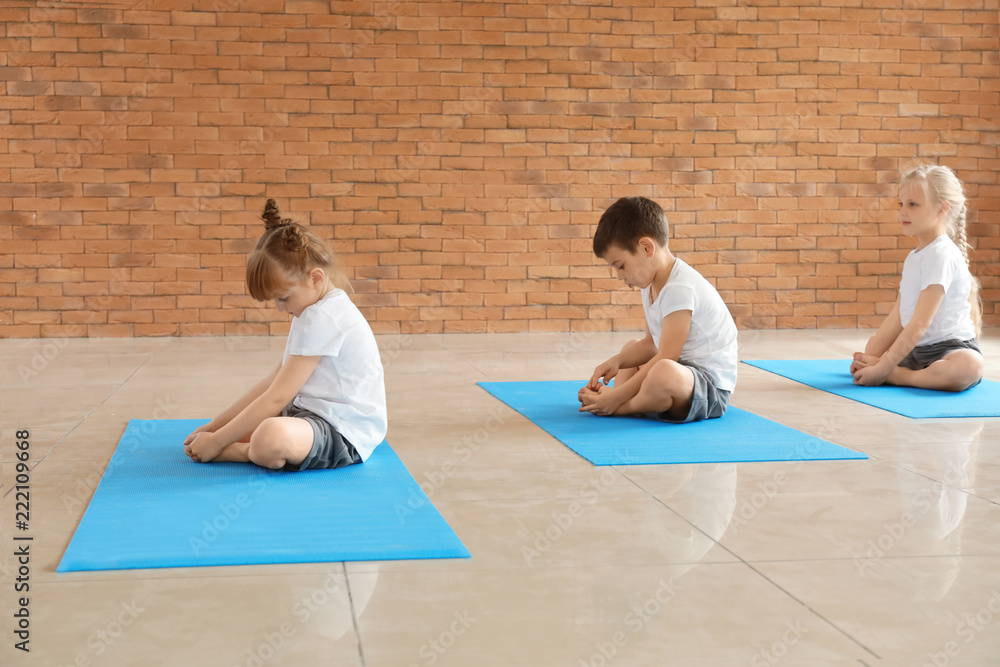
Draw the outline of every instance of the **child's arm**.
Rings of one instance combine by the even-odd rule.
[[[645,338],[634,345],[628,346],[623,350],[598,366],[595,370],[586,387],[597,392],[602,377],[605,385],[609,384],[622,368],[636,368],[649,361],[658,352],[647,326]]]
[[[627,401],[636,396],[651,367],[657,362],[663,359],[678,361],[683,347],[689,336],[692,316],[692,310],[679,310],[667,315],[663,320],[659,347],[654,355],[645,363],[622,385],[604,389],[593,402],[581,407],[580,410],[602,415],[611,415]]]
[[[241,397],[225,410],[209,422],[195,430],[191,435],[202,432],[215,432],[227,424],[237,415],[257,398],[262,395],[273,382],[282,366],[280,361],[270,374],[251,388]]]
[[[898,296],[893,307],[875,334],[868,340],[865,350],[865,354],[880,356],[885,353],[898,337],[903,330],[900,315],[900,300]]]
[[[898,334],[885,351],[880,354],[878,363],[857,368],[853,373],[855,383],[867,386],[877,386],[883,384],[891,372],[908,353],[917,345],[931,323],[945,296],[944,286],[933,284],[924,289],[919,295],[911,320],[905,327],[901,327]],[[882,326],[865,349],[877,349],[874,342],[882,332]],[[890,318],[894,315],[898,324],[899,320],[898,299]],[[878,344],[883,343],[880,338]]]
[[[899,312],[900,300],[898,296],[890,312],[883,321],[876,332],[867,342],[864,352],[855,353],[850,369],[852,375],[870,363],[864,357],[880,357],[895,341],[903,330]]]
[[[211,461],[224,449],[232,443],[246,440],[265,419],[278,415],[284,407],[289,404],[314,371],[321,357],[311,356],[289,355],[285,363],[280,366],[271,382],[260,395],[254,398],[224,425],[214,432],[193,433],[185,442],[185,453],[202,462]]]

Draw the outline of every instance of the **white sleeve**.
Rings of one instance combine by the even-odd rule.
[[[306,356],[328,356],[337,357],[346,337],[344,330],[340,327],[318,308],[309,307],[301,315],[293,320],[289,333],[287,346],[288,354]]]
[[[935,252],[921,265],[919,290],[922,291],[931,285],[941,285],[946,291],[955,278],[957,268],[953,257],[942,248],[934,248]]]
[[[689,310],[693,312],[695,307],[696,297],[693,286],[685,283],[682,283],[672,287],[663,295],[663,299],[660,301],[659,316],[662,318],[674,312],[682,310]]]

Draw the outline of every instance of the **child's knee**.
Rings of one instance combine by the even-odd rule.
[[[252,441],[248,451],[248,459],[253,463],[261,467],[277,470],[281,468],[286,464],[286,459],[278,449],[269,444],[254,444]]]
[[[679,363],[669,359],[661,359],[650,368],[649,373],[661,381],[666,380],[675,379],[681,376],[684,371],[684,367]]]
[[[248,451],[248,458],[254,463],[260,466],[275,469],[283,467],[286,462],[287,441],[290,435],[280,421],[273,419],[265,419],[252,434]]]
[[[684,366],[672,360],[662,359],[654,364],[648,371],[644,384],[650,383],[649,389],[665,395],[675,396],[687,383],[686,374],[691,373]]]
[[[949,388],[954,391],[963,391],[975,384],[982,378],[984,367],[983,359],[981,355],[975,353],[954,355],[953,359],[954,367],[953,377],[955,383]]]

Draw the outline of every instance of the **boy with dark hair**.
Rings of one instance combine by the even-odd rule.
[[[645,338],[627,342],[620,352],[597,367],[587,385],[579,391],[580,410],[599,415],[617,415],[655,413],[661,421],[686,422],[720,417],[725,411],[736,380],[737,352],[737,330],[731,314],[715,288],[694,269],[669,251],[667,218],[659,205],[645,197],[628,197],[617,200],[602,214],[594,238],[594,252],[611,266],[629,287],[640,287],[647,326]]]

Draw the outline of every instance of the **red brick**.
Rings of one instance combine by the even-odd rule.
[[[1000,237],[995,139],[996,94],[987,86],[995,72],[995,14],[964,4],[949,11],[798,6],[724,7],[566,6],[555,16],[542,5],[442,2],[427,16],[415,5],[399,5],[394,16],[366,15],[361,4],[263,0],[240,12],[46,9],[7,23],[31,49],[6,51],[7,98],[0,105],[0,150],[7,154],[0,203],[17,226],[0,230],[9,254],[0,257],[0,280],[38,298],[70,299],[3,311],[23,319],[32,308],[47,322],[5,326],[0,335],[282,335],[289,325],[246,299],[242,270],[259,232],[256,219],[265,196],[277,197],[287,215],[314,226],[347,268],[374,329],[385,332],[566,331],[580,323],[605,329],[642,327],[641,310],[594,259],[588,247],[598,216],[615,197],[637,193],[657,198],[671,216],[673,249],[720,286],[743,327],[868,326],[893,297],[909,242],[899,236],[892,209],[899,171],[922,160],[950,163],[971,188],[978,275],[1000,260],[992,239]],[[109,313],[131,309],[116,300],[133,295],[153,321],[108,323]],[[90,317],[54,306],[79,298],[98,308]],[[1000,324],[995,287],[986,285],[986,320]]]

